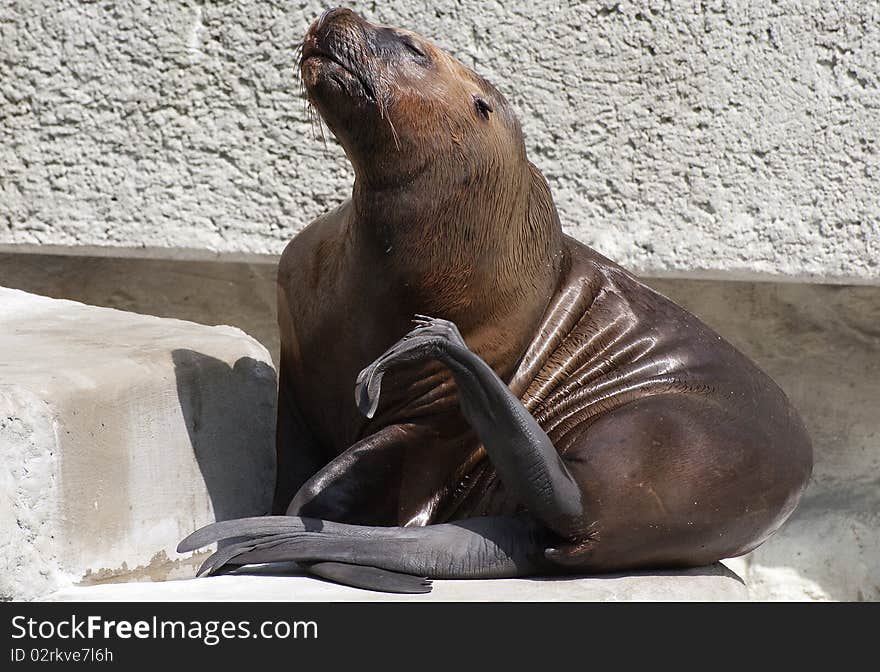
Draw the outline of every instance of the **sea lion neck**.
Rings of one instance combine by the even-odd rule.
[[[563,258],[562,232],[549,189],[540,172],[525,160],[523,166],[514,166],[491,178],[491,188],[477,182],[466,185],[449,185],[440,170],[426,170],[407,183],[379,189],[356,179],[352,193],[349,238],[358,261],[381,272],[402,302],[419,310],[466,321],[475,313],[485,319],[515,310],[542,311],[558,281]]]

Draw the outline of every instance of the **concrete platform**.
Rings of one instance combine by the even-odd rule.
[[[623,575],[619,574],[581,578],[558,578],[434,581],[432,593],[417,595],[395,595],[341,586],[296,573],[295,564],[253,567],[247,575],[227,575],[207,578],[157,582],[113,583],[65,588],[48,597],[51,601],[118,601],[122,600],[162,602],[197,601],[371,602],[378,601],[431,602],[473,602],[652,601],[743,601],[748,599],[747,587],[736,574],[721,564],[678,572],[652,572]]]
[[[196,560],[181,559],[173,552],[178,540],[202,524],[221,518],[267,513],[274,479],[274,430],[276,378],[267,349],[234,327],[213,327],[95,307],[0,287],[0,598],[36,599],[77,582],[117,576],[162,578],[178,570],[189,575]]]
[[[650,283],[704,319],[772,375],[800,410],[814,440],[816,463],[812,480],[797,511],[785,526],[752,554],[726,563],[746,580],[751,600],[876,600],[880,598],[880,420],[877,414],[877,379],[880,374],[880,287],[815,285],[791,283],[655,278]],[[274,264],[56,256],[43,254],[0,254],[0,282],[38,292],[126,309],[209,323],[225,319],[255,335],[272,351],[277,351],[277,330],[274,317]],[[162,555],[87,574],[92,584],[124,571],[129,578],[190,578],[194,563],[176,561],[172,543]],[[5,543],[16,522],[3,501],[8,481],[6,472],[0,468],[0,595],[8,595],[9,575]],[[0,318],[0,380],[9,382],[8,367],[14,356],[8,344],[8,317]],[[231,368],[226,362],[205,379],[223,390]],[[0,455],[8,438],[5,408],[0,401]],[[0,295],[0,312],[6,313],[9,294]],[[205,436],[210,427],[200,422],[195,436]],[[217,423],[222,405],[210,411]],[[36,470],[39,461],[31,459],[26,468]],[[198,441],[204,451],[211,443]]]

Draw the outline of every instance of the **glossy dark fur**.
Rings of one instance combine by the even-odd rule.
[[[308,96],[346,150],[356,175],[352,198],[296,235],[283,255],[278,277],[281,351],[275,512],[286,516],[216,524],[181,542],[184,550],[233,536],[240,544],[205,564],[208,574],[224,566],[288,559],[310,564],[316,574],[354,585],[409,592],[426,590],[422,581],[393,574],[464,577],[696,566],[745,553],[767,539],[793,511],[812,470],[811,445],[799,417],[774,381],[699,320],[594,251],[563,235],[547,184],[527,159],[519,125],[504,98],[489,84],[417,34],[370,24],[348,10],[334,10],[321,17],[306,35],[301,66]],[[417,312],[443,320],[422,319],[411,332]]]

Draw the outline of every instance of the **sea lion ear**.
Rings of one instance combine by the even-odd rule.
[[[486,100],[477,94],[474,94],[473,97],[475,107],[477,111],[483,118],[488,120],[490,115],[494,110]]]
[[[547,220],[558,222],[558,216],[548,183],[538,168],[529,161],[530,182],[528,213],[530,224],[539,228],[546,225]]]

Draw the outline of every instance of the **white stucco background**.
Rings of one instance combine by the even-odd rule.
[[[530,155],[549,180],[566,230],[636,271],[722,269],[875,281],[880,278],[880,168],[877,133],[880,126],[880,3],[869,0],[634,2],[473,2],[396,0],[347,3],[370,19],[408,27],[429,36],[493,81],[519,110]],[[294,47],[325,3],[276,1],[200,2],[13,0],[0,3],[0,244],[190,248],[232,252],[278,253],[296,231],[347,195],[352,175],[337,144],[317,138],[301,98]]]

